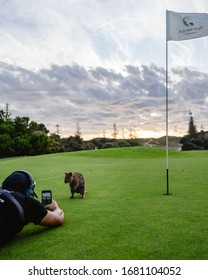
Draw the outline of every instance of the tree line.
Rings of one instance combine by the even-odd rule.
[[[102,138],[95,138],[85,142],[81,136],[79,124],[77,124],[77,130],[73,136],[62,138],[57,131],[57,133],[50,133],[50,132],[43,123],[39,123],[30,120],[30,118],[25,116],[23,117],[18,116],[11,119],[11,115],[8,111],[8,106],[6,106],[6,111],[0,109],[0,158],[16,156],[28,156],[62,152],[70,152],[74,151],[98,149],[124,147],[137,146],[142,145],[141,140],[135,137],[131,137],[128,139],[117,139],[118,132],[115,122],[113,128],[112,138],[100,137]],[[181,138],[180,142],[182,145],[182,151],[208,149],[208,132],[200,131],[198,133],[191,113],[189,124],[188,134]]]
[[[117,139],[115,134],[113,139],[104,137],[102,138],[96,138],[89,141],[84,141],[81,135],[80,129],[78,124],[75,135],[63,138],[58,133],[51,133],[43,123],[39,123],[30,120],[30,118],[25,116],[23,117],[18,116],[14,118],[11,118],[11,115],[8,111],[8,104],[6,107],[6,111],[0,109],[0,158],[6,157],[21,156],[29,156],[61,152],[67,152],[85,150],[99,149],[103,148],[120,147],[124,147],[139,145],[139,143],[136,139],[122,140]],[[114,135],[116,132],[116,126],[114,123]]]

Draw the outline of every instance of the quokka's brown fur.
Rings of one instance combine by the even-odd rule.
[[[77,172],[70,172],[65,174],[64,182],[69,184],[71,195],[70,199],[74,198],[74,193],[79,193],[81,196],[81,198],[85,198],[86,188],[86,184],[84,176],[81,173]]]

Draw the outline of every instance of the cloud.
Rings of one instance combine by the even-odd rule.
[[[206,12],[208,5],[206,0],[195,1],[141,0],[87,0],[67,0],[63,1],[51,0],[14,0],[6,1],[0,0],[3,7],[0,11],[0,83],[1,105],[2,109],[8,103],[13,117],[19,115],[28,115],[31,119],[44,123],[53,132],[58,123],[62,134],[74,134],[78,120],[83,134],[98,135],[104,129],[111,131],[114,122],[119,129],[134,129],[138,131],[138,137],[141,131],[153,130],[161,134],[165,133],[165,28],[165,10],[170,10],[182,12]],[[176,130],[176,125],[178,133],[183,133],[187,128],[190,109],[199,127],[201,123],[206,130],[208,96],[207,71],[208,59],[206,55],[207,49],[207,38],[177,42],[168,42],[169,74],[170,78],[169,101],[169,113],[170,131]]]
[[[149,66],[141,65],[139,68],[132,65],[126,65],[120,73],[101,67],[87,69],[76,64],[63,66],[53,65],[49,68],[44,68],[38,71],[33,71],[3,63],[0,63],[0,83],[1,105],[4,109],[5,104],[8,103],[13,117],[18,115],[23,116],[28,116],[33,120],[39,122],[43,122],[53,133],[57,124],[59,124],[61,133],[65,135],[70,135],[75,133],[76,123],[79,122],[83,135],[102,134],[103,129],[111,130],[114,122],[119,129],[135,129],[139,135],[139,131],[151,130],[163,134],[165,133],[165,70],[153,64]],[[208,96],[207,87],[208,74],[198,71],[186,68],[174,68],[170,70],[172,77],[177,79],[171,81],[171,87],[169,91],[169,106],[170,128],[174,130],[177,126],[179,131],[187,130],[189,109],[193,112],[199,125],[203,124],[206,129],[207,107]]]
[[[51,0],[38,0],[34,1],[20,0],[11,0],[9,1],[1,1],[4,8],[0,10],[0,55],[4,62],[11,63],[17,66],[21,66],[28,69],[38,70],[42,68],[48,68],[51,64],[58,65],[67,65],[74,63],[81,65],[87,68],[92,67],[102,67],[116,70],[120,69],[125,65],[138,65],[143,64],[148,65],[152,62],[163,67],[165,63],[165,9],[180,11],[206,11],[208,7],[206,0],[201,0],[199,4],[194,1],[185,2],[178,0],[174,1],[162,0],[158,1],[152,0],[143,1],[139,0],[105,0],[107,1],[93,0],[86,1],[80,0],[67,0],[63,1]],[[207,59],[198,56],[199,45],[201,50],[206,52],[207,46],[206,39],[202,38],[191,42],[170,42],[170,65],[189,66],[193,64],[199,67],[205,67]]]

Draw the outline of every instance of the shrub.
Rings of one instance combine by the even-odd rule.
[[[118,148],[118,145],[116,143],[112,142],[105,142],[107,143],[103,144],[101,148],[103,149],[110,148]]]

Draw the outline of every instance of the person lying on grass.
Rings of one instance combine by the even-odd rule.
[[[35,186],[32,176],[29,172],[22,170],[16,171],[11,174],[4,180],[0,189],[0,245],[4,244],[13,238],[22,230],[24,226],[31,222],[35,224],[44,226],[48,227],[52,227],[56,226],[63,225],[64,221],[64,213],[59,207],[56,201],[54,200],[48,205],[44,206],[41,202],[33,197],[38,197],[37,196],[34,190]]]

